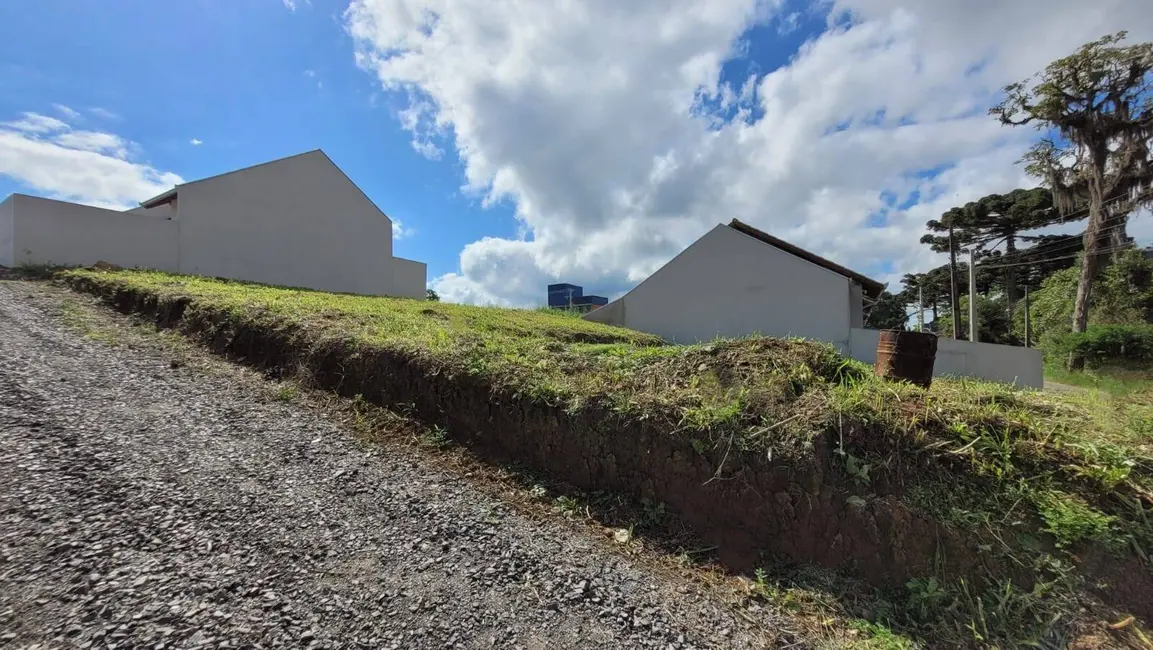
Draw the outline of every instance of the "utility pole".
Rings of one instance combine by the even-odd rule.
[[[950,218],[949,231],[950,277],[950,308],[952,319],[952,324],[953,338],[957,339],[959,335],[960,324],[959,319],[959,305],[958,282],[956,267],[956,247],[954,239],[954,227]]]
[[[1030,347],[1030,317],[1029,294],[1029,289],[1027,285],[1024,288],[1024,295],[1023,299],[1024,303],[1024,345],[1026,348]]]
[[[923,291],[922,287],[918,286],[918,332],[924,332],[924,319],[923,296]]]
[[[969,294],[970,298],[969,311],[969,341],[976,343],[978,339],[977,308],[976,291],[975,251],[972,247],[969,252],[970,256],[969,263]]]

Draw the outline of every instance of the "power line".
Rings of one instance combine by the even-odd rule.
[[[1002,255],[1000,259],[1019,259],[1023,257],[1040,253],[1049,253],[1065,249],[1071,249],[1079,246],[1083,246],[1083,237],[1087,233],[1083,232],[1069,234],[1068,237],[1076,237],[1078,241],[1063,241],[1049,242],[1036,246],[1016,250],[1012,252],[1007,252]],[[1116,224],[1102,229],[1097,233],[1100,235],[1123,228],[1129,224]]]
[[[1006,264],[989,265],[987,264],[976,264],[977,267],[987,269],[994,269],[1036,264],[1067,259],[1073,259],[1081,255],[1081,252],[1076,254],[1068,255],[1040,260],[1036,260]],[[1094,252],[1097,255],[1133,249],[1135,247],[1130,245],[1125,245],[1101,249]]]

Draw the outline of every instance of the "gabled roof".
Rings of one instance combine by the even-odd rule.
[[[866,296],[874,299],[885,289],[884,284],[863,275],[778,238],[734,218],[728,225],[728,227],[788,253],[850,279],[860,284]]]

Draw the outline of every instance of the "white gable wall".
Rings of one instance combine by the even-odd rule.
[[[851,318],[850,299],[851,283],[847,278],[720,224],[620,299],[587,314],[586,319],[649,332],[678,343],[690,343],[722,337],[738,337],[758,333],[777,337],[794,336],[823,340],[847,349]]]
[[[391,222],[323,153],[316,151],[179,186],[178,224],[180,244],[179,270],[184,273],[218,276],[288,286],[306,287],[320,290],[369,294],[393,294]]]

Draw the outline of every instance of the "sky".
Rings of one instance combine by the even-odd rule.
[[[321,147],[393,220],[395,255],[427,262],[429,283],[446,301],[522,306],[544,304],[548,282],[580,283],[587,293],[616,296],[635,285],[712,227],[736,217],[894,287],[904,273],[924,271],[944,261],[918,242],[926,221],[984,194],[1037,185],[1015,162],[1039,132],[1002,126],[986,113],[1005,84],[1024,79],[1090,40],[1126,28],[1132,42],[1153,40],[1153,15],[1146,0],[677,0],[213,0],[76,2],[72,0],[16,0],[0,3],[0,197],[19,192],[125,209],[178,183]],[[1141,243],[1153,241],[1153,224],[1143,215],[1129,228]]]

